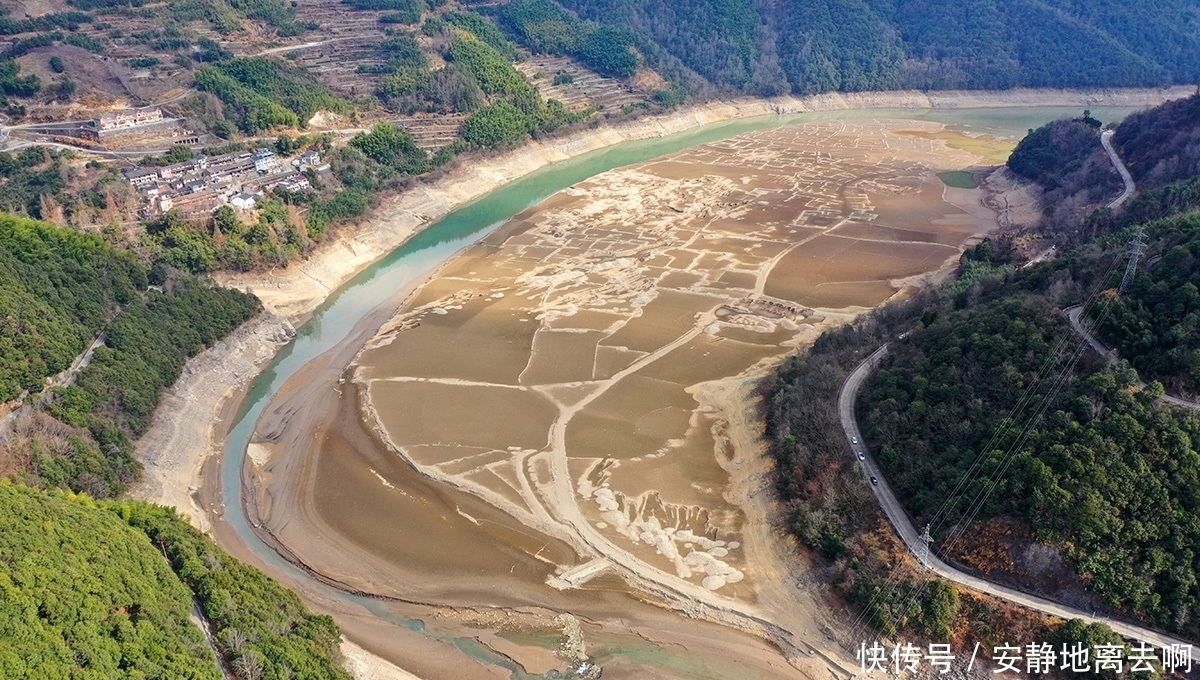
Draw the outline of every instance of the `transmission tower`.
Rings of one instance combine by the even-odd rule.
[[[1134,238],[1129,245],[1131,246],[1128,264],[1124,275],[1118,289],[1118,294],[1124,294],[1132,283],[1136,273],[1137,264],[1143,248],[1147,245],[1144,239],[1144,227],[1139,227],[1138,231]]]
[[[922,535],[918,539],[922,541],[922,547],[919,556],[919,560],[926,570],[930,569],[929,558],[929,548],[933,540],[930,534],[930,525],[927,524]]]

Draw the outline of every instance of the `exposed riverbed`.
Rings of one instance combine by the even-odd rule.
[[[391,608],[410,615],[398,618],[380,609],[380,603],[306,592],[344,614],[343,626],[366,646],[426,676],[492,677],[497,668],[516,677],[530,669],[566,668],[571,653],[537,653],[569,644],[570,620],[557,617],[566,610],[579,616],[584,641],[597,641],[590,657],[605,662],[607,677],[730,677],[735,670],[742,678],[821,674],[829,664],[818,657],[801,658],[816,646],[837,655],[818,630],[827,623],[820,602],[807,602],[809,612],[787,624],[788,634],[803,638],[798,642],[781,639],[793,665],[756,636],[717,632],[712,624],[680,617],[651,603],[680,605],[679,592],[655,591],[653,583],[617,579],[618,570],[587,582],[582,590],[558,592],[544,582],[578,561],[588,550],[569,529],[547,530],[521,514],[540,514],[528,497],[538,498],[536,471],[531,485],[494,465],[524,455],[535,470],[557,410],[587,396],[584,384],[606,373],[610,379],[638,360],[628,354],[649,355],[678,336],[654,322],[612,327],[601,323],[625,302],[559,316],[562,325],[537,326],[531,319],[547,309],[518,302],[516,280],[533,269],[519,261],[544,262],[553,255],[545,241],[520,242],[520,235],[537,235],[554,210],[573,211],[569,200],[530,211],[528,228],[508,225],[494,238],[451,261],[495,268],[485,285],[478,269],[460,272],[458,290],[436,283],[454,278],[445,271],[400,310],[410,284],[488,229],[552,192],[602,171],[747,131],[801,121],[774,119],[743,122],[684,138],[639,143],[577,161],[511,185],[425,231],[331,298],[252,387],[229,441],[224,487],[227,497],[236,497],[240,483],[238,460],[258,421],[257,456],[276,461],[259,480],[258,508],[276,534],[308,564],[319,564],[346,587],[397,598]],[[777,354],[785,345],[783,316],[772,317],[777,328],[763,333],[717,314],[718,305],[687,304],[694,297],[711,303],[718,288],[734,303],[752,293],[800,305],[792,334],[813,317],[834,321],[880,302],[918,273],[939,268],[978,227],[983,216],[944,198],[944,188],[935,201],[920,198],[937,187],[911,166],[907,181],[898,165],[890,177],[898,188],[866,199],[882,215],[908,213],[908,218],[879,227],[879,220],[853,219],[820,236],[857,243],[892,243],[883,253],[846,251],[841,261],[827,248],[805,254],[784,246],[769,254],[749,251],[722,262],[719,255],[737,252],[727,240],[687,254],[683,243],[662,243],[662,249],[682,251],[655,265],[654,283],[663,290],[642,307],[663,301],[647,315],[641,307],[636,318],[672,317],[694,324],[694,314],[712,313],[717,332],[696,335],[748,351],[734,351],[729,361],[699,360],[706,348],[684,344],[671,376],[629,376],[673,384],[681,396],[663,396],[667,411],[638,426],[662,441],[683,439],[678,447],[694,457],[714,450],[713,423],[732,414],[708,411],[698,417],[707,427],[693,425],[698,408],[687,389],[713,378],[738,374],[757,361]],[[389,401],[404,401],[432,411],[408,446],[428,448],[428,464],[476,484],[450,485],[390,453],[382,440],[358,425],[359,388],[344,369],[365,342],[399,310],[405,314],[430,303],[446,313],[429,313],[452,335],[398,346],[387,375],[424,380],[389,380]],[[705,551],[745,576],[753,570],[729,548],[743,524],[724,469],[712,456],[708,461],[657,470],[676,489],[634,472],[620,502],[646,498],[646,490],[657,484],[663,513],[691,522],[690,535],[715,543]],[[960,169],[990,162],[969,148],[974,135],[1011,136],[1071,109],[1057,111],[865,112],[813,115],[810,120],[918,117],[948,122],[972,134],[959,136],[957,148],[928,123],[893,126],[890,139],[916,145],[909,152],[944,153],[957,160],[924,164],[929,171]],[[598,488],[614,488],[619,467],[607,476],[593,474],[604,457],[588,451],[584,432],[577,466],[566,468],[576,494],[594,476],[588,500],[574,501],[586,510],[591,527],[604,522],[602,506],[589,507]],[[447,421],[458,407],[490,400],[496,408],[470,408],[462,415],[485,419],[464,431],[479,434],[480,441],[450,442],[479,449],[473,455],[501,454],[496,460],[474,461],[436,449],[463,428]],[[759,249],[790,241],[737,232],[737,223],[770,223],[773,200],[766,200],[752,220],[735,214],[705,240],[742,239],[759,243]],[[224,518],[272,569],[303,580],[254,537],[238,512]],[[724,579],[730,598],[755,607],[764,592],[778,592],[751,579]],[[862,263],[902,248],[915,248],[908,269],[864,271]],[[677,173],[663,166],[647,172],[666,182],[699,182],[710,173],[693,171],[705,161],[697,156]],[[452,379],[479,384],[431,383],[428,378],[448,378],[447,372],[434,376],[409,369],[441,365],[464,373]],[[814,281],[794,274],[810,269],[803,258],[830,263],[826,280]],[[776,257],[797,257],[774,282],[762,265]],[[688,195],[665,201],[666,212],[680,214],[702,199]],[[628,398],[615,400],[642,414],[656,411],[636,404],[647,392],[632,386]],[[479,339],[507,337],[525,349],[495,356],[496,344]],[[653,190],[640,191],[637,177],[626,176],[624,195],[654,196]],[[650,463],[661,446],[646,442],[647,452],[629,456]],[[715,515],[728,519],[732,528],[706,532]],[[765,624],[756,628],[743,622],[740,626],[770,637],[783,635]],[[459,291],[477,292],[487,286],[489,295],[445,301]],[[536,385],[560,387],[524,404]],[[472,300],[502,314],[468,314]],[[620,233],[599,248],[619,255]],[[591,351],[592,371],[583,376],[578,359]],[[602,187],[597,185],[572,198],[593,201]],[[933,202],[955,207],[953,212],[917,208]],[[797,225],[797,229],[829,230],[834,223]],[[637,561],[652,562],[663,554],[636,553]],[[620,410],[595,416],[626,422]],[[349,612],[366,605],[375,611],[372,617]],[[945,227],[945,234],[913,228],[921,225]],[[391,430],[412,434],[412,428],[399,421]],[[720,671],[731,655],[739,660],[731,670]],[[686,508],[702,508],[706,517],[689,516]],[[722,376],[697,370],[700,365],[714,366]],[[419,328],[436,331],[427,315]],[[509,418],[496,416],[504,408],[515,409]],[[267,399],[278,391],[282,396],[267,408]],[[417,615],[428,619],[425,627],[412,622]],[[935,222],[962,215],[956,224]],[[721,620],[722,613],[709,611],[704,616]],[[445,346],[458,346],[462,353],[445,352]],[[522,670],[511,668],[515,658],[523,661]],[[1115,113],[1093,109],[1094,114],[1111,117]],[[504,248],[514,249],[505,266]],[[463,331],[469,320],[482,325]],[[662,195],[679,195],[676,185]],[[850,137],[869,138],[862,129]],[[287,458],[305,451],[320,454]],[[508,444],[494,440],[502,431]],[[551,508],[544,519],[557,520]],[[632,461],[621,474],[630,474]]]

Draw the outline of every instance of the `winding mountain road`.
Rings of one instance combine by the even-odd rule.
[[[1107,207],[1114,210],[1118,208],[1132,195],[1135,190],[1135,185],[1132,176],[1116,153],[1111,143],[1111,138],[1114,134],[1114,130],[1105,130],[1101,136],[1101,143],[1114,166],[1120,175],[1124,183],[1124,190],[1117,198],[1107,204]]]
[[[1064,310],[1072,327],[1091,348],[1112,364],[1116,364],[1119,360],[1118,354],[1106,346],[1085,327],[1081,319],[1083,307],[1078,305]],[[1180,407],[1200,412],[1200,403],[1185,400],[1165,394],[1159,397],[1161,401]],[[1147,384],[1139,379],[1138,384],[1140,388],[1145,388]]]
[[[865,445],[856,419],[855,404],[862,385],[887,353],[890,343],[886,343],[864,360],[847,378],[840,392],[838,404],[839,417],[848,443],[853,451],[863,451],[864,459],[859,461],[865,480],[874,476],[879,483],[871,486],[871,490],[904,544],[920,561],[923,545],[915,526],[892,491],[872,455]],[[1040,612],[1065,619],[1079,618],[1086,621],[1104,623],[1124,637],[1147,643],[1157,648],[1173,645],[1192,645],[1191,655],[1194,662],[1200,662],[1200,645],[1121,621],[1094,616],[1090,613],[1010,588],[967,574],[952,567],[930,553],[925,565],[940,577],[952,582]]]

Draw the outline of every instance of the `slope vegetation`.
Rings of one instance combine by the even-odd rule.
[[[1200,423],[1192,413],[1163,407],[1157,399],[1163,389],[1137,390],[1133,371],[1107,369],[1091,355],[1072,368],[1071,357],[1081,351],[1058,307],[1064,300],[1041,292],[1041,283],[1068,289],[1075,280],[1063,266],[1035,281],[1019,276],[965,309],[947,311],[898,342],[858,402],[866,436],[893,488],[920,525],[932,521],[935,536],[954,550],[959,532],[997,518],[1016,518],[1038,541],[1055,547],[1086,584],[1114,608],[1160,627],[1191,636],[1200,630],[1200,596],[1194,547],[1200,543],[1196,517],[1200,509]],[[1200,228],[1200,218],[1177,219],[1173,226],[1193,232]],[[1099,258],[1082,264],[1089,268],[1108,264]]]
[[[1170,231],[1163,232],[1146,258],[1153,266],[1141,266],[1127,295],[1105,298],[1094,309],[1092,316],[1097,322],[1097,333],[1108,345],[1117,349],[1121,357],[1128,360],[1146,379],[1161,381],[1172,394],[1181,393],[1190,397],[1200,393],[1200,227],[1200,219],[1194,216],[1190,219],[1172,222]]]
[[[1200,417],[1160,400],[1165,388],[1194,394],[1200,350],[1195,341],[1200,304],[1195,260],[1200,254],[1200,212],[1195,211],[1196,175],[1172,170],[1189,163],[1198,118],[1188,115],[1195,99],[1145,112],[1123,126],[1126,153],[1141,160],[1140,175],[1149,187],[1119,215],[1100,209],[1085,221],[1090,230],[1046,218],[1047,228],[1071,231],[1076,246],[1057,258],[1017,270],[1005,265],[1008,249],[981,245],[964,256],[959,280],[882,309],[854,325],[821,336],[807,355],[790,360],[765,384],[767,435],[779,466],[779,490],[791,510],[790,527],[804,545],[834,561],[835,586],[886,633],[906,628],[929,633],[945,611],[923,596],[930,586],[893,587],[898,556],[877,524],[853,456],[836,432],[833,387],[867,354],[887,340],[891,349],[860,394],[857,410],[865,442],[918,527],[928,523],[940,556],[988,578],[1088,609],[1109,612],[1193,639],[1200,635],[1200,456]],[[1030,132],[1008,163],[1061,197],[1085,189],[1099,125],[1086,116]],[[1132,363],[1109,364],[1081,344],[1061,310],[1082,303],[1100,335]],[[1125,268],[1129,239],[1143,226],[1149,244],[1134,284],[1126,295],[1114,290]],[[1013,630],[1007,615],[993,612],[989,630]]]
[[[0,600],[0,678],[102,678],[119,677],[173,680],[214,680],[221,677],[210,643],[220,653],[223,666],[242,679],[349,680],[350,676],[340,665],[340,632],[330,617],[311,614],[296,596],[255,569],[233,559],[169,509],[133,501],[97,503],[88,497],[30,488],[0,481],[0,584],[6,596]],[[194,606],[204,616],[201,622],[211,634],[210,642],[189,615]]]
[[[949,0],[900,0],[892,4],[858,0],[819,0],[803,3],[767,3],[750,0],[704,0],[680,4],[665,0],[561,0],[561,4],[587,19],[628,28],[637,36],[639,48],[656,64],[681,79],[696,74],[718,87],[746,89],[763,93],[904,88],[969,88],[1138,86],[1194,82],[1200,75],[1200,40],[1195,13],[1182,0],[1164,0],[1136,5],[1111,1],[1083,3],[1072,0],[986,0],[966,4]]]
[[[17,216],[0,214],[0,343],[0,399],[7,401],[24,393],[41,394],[47,378],[69,367],[103,331],[104,343],[90,357],[90,364],[64,382],[75,383],[52,388],[18,415],[15,429],[0,438],[0,475],[22,474],[28,481],[83,491],[101,499],[118,495],[141,472],[130,443],[147,428],[162,390],[178,380],[185,360],[223,338],[262,308],[255,297],[237,291],[222,289],[177,272],[171,274],[164,268],[149,269],[130,252],[111,246],[100,237]],[[150,279],[162,285],[151,290]]]
[[[1119,195],[1122,183],[1099,142],[1101,123],[1085,111],[1082,118],[1053,121],[1033,131],[1020,142],[1007,162],[1009,169],[1045,189],[1043,229],[1067,235],[1069,243],[1077,243],[1133,225],[1200,208],[1200,100],[1199,94],[1131,115],[1116,126],[1113,142],[1118,154],[1134,177],[1139,192],[1116,214],[1100,206]]]
[[[0,582],[6,595],[0,599],[0,677],[86,678],[131,677],[217,680],[220,676],[200,630],[188,620],[192,596],[144,534],[129,527],[114,514],[78,503],[62,496],[0,482]]]

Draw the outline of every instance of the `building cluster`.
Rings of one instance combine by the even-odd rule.
[[[136,109],[113,112],[99,116],[94,121],[95,127],[101,131],[107,131],[136,126],[163,120],[163,114],[160,108],[155,107],[147,109]]]
[[[254,209],[267,191],[277,189],[293,192],[303,192],[311,189],[306,170],[321,172],[328,170],[317,151],[310,150],[289,161],[264,148],[251,152],[240,152],[213,156],[201,155],[182,163],[157,168],[129,167],[122,170],[125,177],[147,200],[146,214],[156,216],[174,208],[186,215],[206,214],[223,204],[248,211]]]
[[[118,139],[132,139],[145,137],[158,138],[163,136],[176,137],[181,133],[187,133],[181,126],[182,119],[166,117],[159,107],[117,111],[104,114],[78,127],[75,136],[100,142],[111,141]]]

